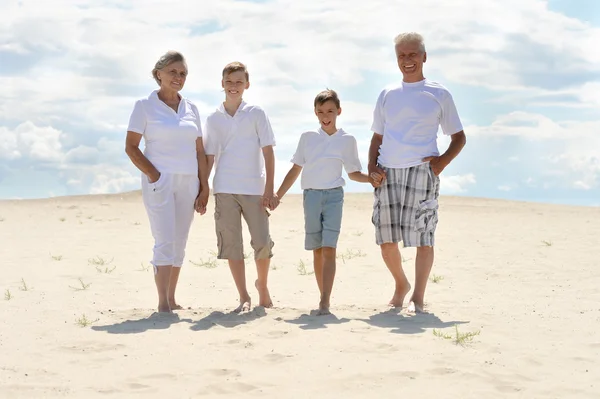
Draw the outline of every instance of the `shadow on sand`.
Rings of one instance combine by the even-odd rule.
[[[239,314],[233,312],[225,313],[218,311],[213,311],[208,315],[199,320],[192,322],[191,330],[196,331],[204,331],[216,326],[219,326],[227,328],[233,328],[251,321],[259,319],[267,315],[266,311],[264,307],[257,306],[250,312]]]
[[[421,313],[406,315],[400,314],[400,310],[392,309],[370,316],[368,319],[355,319],[364,322],[374,327],[392,329],[388,332],[399,334],[415,334],[424,333],[429,328],[433,328],[442,329],[448,327],[452,327],[456,325],[469,323],[469,321],[443,321],[433,313]]]
[[[97,326],[92,326],[91,329],[95,331],[100,331],[107,332],[111,334],[131,334],[142,333],[149,330],[156,330],[167,329],[173,324],[184,322],[193,322],[189,319],[182,319],[175,313],[158,313],[156,312],[146,318],[142,318],[137,320],[127,320],[122,322],[109,325]]]
[[[301,314],[298,318],[284,321],[287,323],[300,325],[300,328],[304,330],[310,330],[314,329],[327,328],[328,323],[329,325],[346,323],[351,320],[346,318],[338,319],[334,314],[324,315],[317,315],[318,310],[313,310],[308,314]]]

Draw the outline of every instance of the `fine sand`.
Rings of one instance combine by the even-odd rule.
[[[600,209],[453,197],[441,197],[435,265],[426,298],[428,315],[389,311],[386,305],[393,293],[393,282],[379,255],[370,221],[372,201],[371,194],[347,194],[338,253],[338,270],[332,300],[332,316],[312,316],[319,297],[312,270],[311,253],[304,250],[301,196],[289,195],[271,217],[272,234],[275,244],[270,283],[274,309],[256,308],[244,316],[229,313],[237,304],[237,294],[226,263],[215,259],[216,243],[211,201],[209,213],[194,220],[177,298],[186,309],[172,316],[153,315],[157,302],[150,261],[152,241],[139,191],[118,195],[69,197],[39,200],[0,201],[1,274],[0,287],[0,398],[110,397],[127,398],[265,397],[275,398],[600,398],[600,267],[598,263],[600,235]],[[414,248],[402,251],[408,276],[413,279]],[[252,262],[246,268],[250,288],[257,273]]]

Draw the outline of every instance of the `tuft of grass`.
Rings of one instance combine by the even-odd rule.
[[[243,255],[243,256],[245,260],[250,258],[255,254],[252,251],[248,253]]]
[[[85,284],[81,277],[78,280],[80,284],[80,287],[76,287],[70,286],[69,287],[76,291],[81,291],[86,290],[90,287],[91,283],[87,284]]]
[[[31,290],[32,287],[29,287],[25,281],[23,277],[21,280],[21,286],[18,288],[22,291],[27,291]]]
[[[196,266],[201,267],[212,269],[217,267],[217,263],[216,259],[212,259],[204,260],[202,257],[199,262],[195,262],[191,260],[189,260],[189,262]]]
[[[63,256],[61,255],[51,255],[52,259],[56,261],[58,261],[62,260]]]
[[[0,217],[0,222],[2,222],[6,220],[2,217]]]
[[[88,218],[86,219],[91,220],[93,217],[93,215],[91,215],[86,217]]]
[[[467,332],[465,333],[459,332],[457,324],[455,327],[455,335],[444,333],[440,330],[433,329],[434,336],[449,340],[450,340],[457,345],[465,346],[468,343],[472,342],[474,337],[480,335],[480,331],[478,330],[474,332]]]
[[[59,221],[63,222],[66,221],[66,218],[62,217],[58,219],[60,220]]]
[[[359,249],[347,249],[346,252],[339,254],[336,255],[336,258],[338,258],[342,259],[342,261],[344,264],[346,260],[349,260],[356,257],[364,257],[367,255]]]
[[[77,325],[78,325],[81,327],[86,327],[90,325],[99,320],[100,319],[92,320],[88,319],[86,315],[85,314],[81,314],[83,315],[75,320]]]
[[[142,225],[140,224],[142,223],[137,221],[132,224],[136,226]]]
[[[544,240],[542,240],[542,243],[546,246],[551,246],[554,244],[550,241]]]
[[[442,281],[444,278],[443,276],[434,274],[428,279],[434,283],[438,283]]]
[[[116,268],[116,266],[112,266],[112,267],[109,266],[112,262],[115,259],[107,260],[99,256],[96,256],[96,257],[88,259],[88,264],[95,266],[96,269],[98,273],[102,273],[109,274],[113,272]]]
[[[278,270],[280,267],[272,263],[270,265],[270,270]]]
[[[146,265],[145,266],[143,262],[140,263],[140,268],[136,270],[141,271],[147,271],[153,266],[150,264]]]
[[[357,231],[351,234],[355,235],[353,236],[357,236],[359,237],[363,235],[363,231]]]
[[[12,299],[13,297],[9,289],[6,289],[4,297],[5,301],[6,299],[7,301]]]
[[[302,260],[300,260],[297,266],[297,270],[300,275],[309,275],[314,274],[314,270],[312,271],[307,271],[305,262]]]

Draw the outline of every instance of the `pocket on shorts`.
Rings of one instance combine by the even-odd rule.
[[[144,177],[147,182],[147,201],[149,205],[154,206],[161,206],[165,204],[168,200],[169,192],[169,176],[165,173],[161,173],[159,179],[153,183],[149,182],[148,178]]]
[[[374,226],[379,227],[380,217],[380,202],[381,202],[379,197],[380,195],[381,188],[375,188],[374,191],[374,197],[373,210],[372,217],[371,221]]]
[[[415,215],[416,219],[415,226],[415,231],[422,233],[432,231],[434,230],[437,224],[438,220],[438,199],[428,199],[420,202]]]

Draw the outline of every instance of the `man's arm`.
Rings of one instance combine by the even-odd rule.
[[[383,135],[374,132],[371,142],[369,150],[368,167],[368,171],[369,175],[372,179],[371,183],[374,187],[378,187],[380,184],[386,177],[385,171],[380,168],[377,163],[383,139]]]
[[[431,166],[434,173],[438,175],[451,163],[454,158],[459,155],[463,148],[466,144],[466,136],[463,130],[451,135],[451,142],[448,148],[442,155],[438,156],[433,156],[427,157],[422,160],[425,162],[429,162]]]

